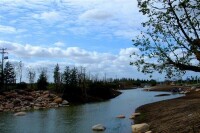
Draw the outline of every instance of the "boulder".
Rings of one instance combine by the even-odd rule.
[[[152,133],[152,131],[146,131],[148,132],[144,132],[147,133]]]
[[[13,102],[14,106],[17,106],[21,104],[21,100],[19,99],[15,99]]]
[[[132,133],[141,133],[149,131],[149,125],[146,123],[141,123],[143,124],[138,124],[132,125]]]
[[[98,125],[94,125],[92,128],[92,130],[97,131],[104,131],[106,128],[101,124],[96,124]]]
[[[194,86],[193,86],[189,89],[194,90],[197,88]]]
[[[48,98],[49,96],[48,92],[47,94],[46,94],[41,97],[45,98]]]
[[[33,101],[34,100],[33,96],[24,96],[23,98],[24,100]]]
[[[5,96],[7,99],[12,98],[16,98],[17,97],[17,93],[13,92],[14,93],[10,92],[5,95]]]
[[[26,115],[26,112],[18,112],[13,115],[17,116],[22,116]]]
[[[39,97],[35,100],[38,102],[44,101],[43,100],[43,98],[42,97]]]
[[[136,119],[134,118],[138,116],[142,114],[141,113],[137,112],[139,113],[134,113],[131,115],[132,116],[128,118],[132,119]]]
[[[11,103],[7,103],[9,104],[6,104],[4,108],[9,109],[11,109],[15,106]]]
[[[138,116],[142,114],[138,112],[137,112],[136,112],[131,115],[133,116]]]
[[[132,115],[128,118],[131,119],[135,119],[135,116]]]
[[[68,105],[70,103],[68,101],[64,100],[62,101],[62,105]]]
[[[62,98],[57,98],[52,102],[59,104],[63,103],[62,102]]]
[[[195,91],[197,92],[200,91],[200,89],[196,89]]]
[[[56,103],[51,103],[50,104],[49,103],[50,107],[54,107],[59,105]]]
[[[49,94],[49,91],[44,91],[43,94],[46,95],[44,94]]]
[[[37,104],[33,104],[38,107],[42,107],[42,104],[38,103],[35,103]]]
[[[40,109],[40,107],[36,106],[34,106],[33,109],[36,110]]]
[[[29,94],[28,93],[28,92],[24,90],[17,90],[17,93],[23,95]]]
[[[125,116],[123,115],[118,115],[117,118],[125,118]]]

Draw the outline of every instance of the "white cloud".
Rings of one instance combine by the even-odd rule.
[[[49,12],[43,12],[39,14],[33,14],[33,18],[43,20],[49,22],[56,22],[62,20],[63,18],[60,14],[59,12],[55,11],[51,11]]]
[[[17,32],[16,28],[9,26],[0,25],[0,32],[5,33],[16,33]]]
[[[93,10],[88,10],[79,16],[80,19],[87,20],[103,20],[101,21],[112,18],[112,14],[110,14],[110,13],[103,10],[97,9],[91,9]]]
[[[55,46],[60,47],[64,47],[65,45],[65,43],[58,41],[59,42],[55,42],[54,45]]]

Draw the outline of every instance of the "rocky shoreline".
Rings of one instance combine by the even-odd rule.
[[[30,110],[34,110],[50,108],[56,108],[65,106],[69,106],[69,102],[63,99],[57,95],[52,93],[49,92],[51,91],[35,91],[17,90],[13,90],[8,92],[2,92],[4,93],[0,94],[0,112],[9,112],[7,111],[15,112],[26,111]]]

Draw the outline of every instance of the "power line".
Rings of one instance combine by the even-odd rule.
[[[1,48],[0,50],[0,54],[2,54],[2,57],[1,68],[2,66],[1,70],[2,68],[1,73],[2,74],[1,77],[2,78],[1,81],[4,88],[4,60],[9,58],[7,57],[9,56],[4,56],[4,54],[8,54],[8,52],[6,52],[7,48]]]

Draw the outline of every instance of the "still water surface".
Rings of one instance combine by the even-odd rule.
[[[134,111],[138,107],[145,104],[163,100],[170,99],[181,96],[179,94],[161,97],[153,97],[158,94],[162,94],[164,92],[147,92],[140,89],[135,89],[133,90],[126,90],[122,91],[123,93],[119,96],[113,99],[103,102],[94,103],[78,105],[72,105],[68,107],[35,111],[28,112],[27,115],[19,117],[13,116],[13,113],[0,113],[0,133],[96,133],[91,130],[92,126],[100,123],[106,126],[106,130],[102,133],[131,133],[131,124],[134,122],[129,119],[129,117]],[[126,115],[126,119],[119,119],[115,117],[120,114]]]

